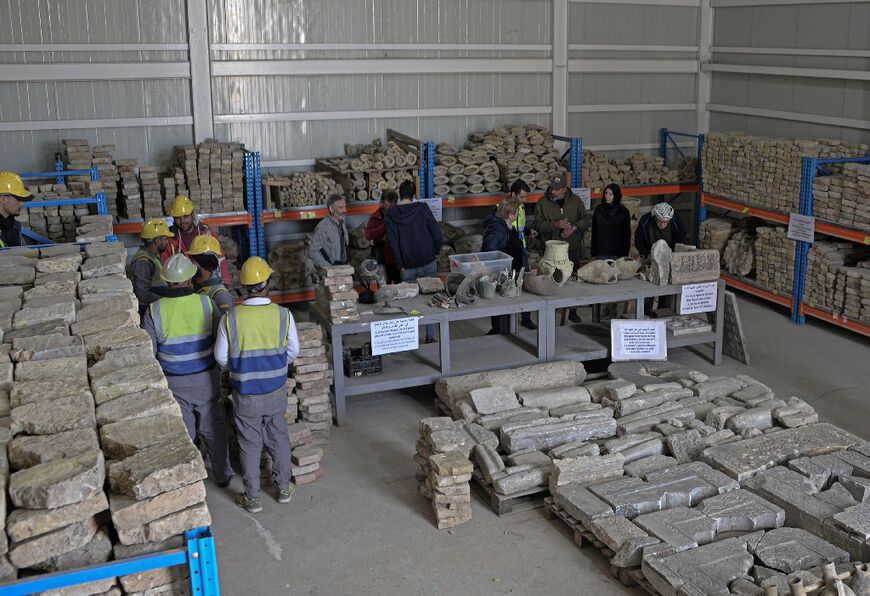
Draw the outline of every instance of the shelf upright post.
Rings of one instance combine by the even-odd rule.
[[[696,168],[696,176],[698,183],[698,191],[695,195],[695,211],[696,215],[694,224],[693,237],[695,241],[695,245],[700,248],[700,223],[707,219],[707,209],[700,199],[704,191],[703,182],[702,152],[705,139],[705,134],[699,134],[697,141]],[[662,129],[664,132],[668,129]]]
[[[64,170],[64,165],[59,151],[54,154],[54,170],[59,173],[56,177],[56,184],[60,185],[64,184],[64,178],[63,174],[61,174]]]
[[[192,591],[195,596],[220,596],[220,591],[217,564],[213,537],[209,527],[201,527],[196,529],[185,532],[188,553],[187,560]]]
[[[253,175],[256,211],[256,218],[255,222],[257,242],[257,254],[263,258],[266,258],[265,241],[265,229],[262,222],[263,202],[262,182],[261,173],[261,157],[259,152],[254,152],[253,156],[254,176]]]
[[[431,142],[422,142],[420,146],[420,161],[418,174],[419,178],[421,198],[432,198],[434,194],[434,171],[435,145]]]
[[[245,190],[246,208],[251,219],[251,224],[248,228],[248,257],[258,255],[257,222],[258,218],[255,195],[253,188],[254,183],[253,176],[253,154],[249,151],[244,149],[244,176]]]
[[[582,176],[582,137],[572,137],[570,140],[570,162],[569,160],[571,185],[576,188],[582,187],[583,183]]]
[[[102,190],[94,195],[97,200],[97,213],[100,215],[107,215],[108,213],[105,194]],[[95,167],[90,167],[90,177],[92,182],[100,182],[99,170]]]
[[[667,164],[667,145],[668,137],[669,133],[667,128],[660,128],[659,133],[659,157],[663,159],[666,167]]]
[[[795,253],[792,306],[791,319],[795,324],[804,325],[806,318],[802,311],[802,303],[805,286],[807,259],[810,244],[802,241],[795,241]],[[801,183],[799,197],[799,214],[804,215],[813,215],[812,198],[812,184],[817,166],[817,158],[805,157],[802,160]]]

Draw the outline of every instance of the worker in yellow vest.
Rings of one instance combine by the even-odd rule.
[[[30,202],[34,197],[25,187],[22,178],[13,172],[0,172],[0,248],[14,247],[22,245],[21,232],[21,224],[14,218],[20,214],[25,203]]]
[[[198,269],[187,256],[179,254],[169,257],[161,276],[169,285],[165,296],[149,305],[142,326],[150,336],[156,357],[166,376],[168,385],[181,409],[183,419],[192,441],[198,436],[208,451],[216,481],[221,488],[227,487],[234,475],[230,464],[225,419],[219,395],[219,372],[214,359],[214,338],[220,319],[220,312],[208,296],[194,292],[192,279]]]
[[[261,512],[260,487],[260,465],[262,449],[266,449],[272,460],[272,479],[277,489],[277,502],[289,503],[295,488],[292,481],[290,437],[286,418],[288,366],[298,354],[299,344],[295,323],[290,311],[270,301],[269,296],[273,271],[263,259],[252,256],[242,265],[240,279],[248,298],[222,317],[218,330],[214,351],[215,359],[220,366],[228,369],[233,392],[234,418],[245,490],[237,497],[237,504],[250,513]]]
[[[170,238],[174,236],[163,219],[153,218],[144,222],[141,229],[140,234],[143,244],[133,256],[127,270],[127,275],[132,281],[134,292],[139,302],[139,312],[141,318],[150,304],[157,301],[165,292],[165,283],[162,277],[163,265],[159,255],[166,249]]]
[[[209,296],[223,314],[234,306],[235,299],[233,295],[223,284],[222,278],[216,273],[219,264],[220,246],[217,240],[212,235],[201,235],[194,238],[188,249],[188,255],[198,269],[193,281],[194,289],[198,292]]]

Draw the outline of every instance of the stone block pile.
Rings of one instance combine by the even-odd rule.
[[[158,217],[162,217],[164,213],[163,201],[158,172],[154,166],[140,165],[138,169],[138,176],[141,192],[142,214],[145,219]],[[171,201],[173,197],[167,199]]]
[[[858,320],[865,320],[870,313],[870,252],[851,242],[836,242],[817,240],[810,248],[807,259],[807,281],[803,298],[809,305],[830,310],[835,314]]]
[[[123,218],[132,219],[142,218],[142,200],[140,184],[137,176],[138,164],[138,160],[134,159],[120,159],[115,162],[120,177],[118,203],[118,215]]]
[[[701,222],[699,229],[700,248],[717,250],[720,254],[724,253],[729,240],[732,234],[732,223],[723,218],[713,218]]]
[[[91,206],[86,204],[45,207],[38,206],[40,202],[47,201],[79,198],[93,196],[86,191],[72,191],[66,184],[44,184],[29,187],[30,192],[34,194],[34,199],[28,208],[22,210],[16,218],[23,226],[55,242],[74,242],[76,238],[76,228],[81,218],[91,213]]]
[[[298,420],[307,424],[311,434],[311,444],[322,445],[328,444],[332,421],[331,398],[330,389],[333,374],[327,355],[327,348],[324,342],[322,329],[317,323],[299,322],[297,326],[300,348],[299,354],[290,368],[291,379],[294,385],[293,396],[297,402]]]
[[[795,247],[795,242],[787,238],[787,233],[785,227],[759,227],[757,231],[757,239],[755,243],[755,263],[756,279],[759,284],[778,292],[789,294],[793,291]]]
[[[199,452],[190,440],[179,409],[153,353],[149,336],[139,328],[138,304],[124,270],[127,252],[121,244],[94,243],[83,252],[79,245],[60,245],[39,249],[14,249],[0,254],[0,339],[4,347],[0,361],[0,480],[12,506],[6,512],[3,498],[0,573],[4,579],[82,567],[182,545],[184,531],[210,524],[203,480],[207,474]],[[186,567],[174,567],[108,579],[76,587],[75,593],[176,594],[190,593]]]
[[[315,288],[315,304],[329,319],[334,324],[353,322],[359,319],[357,304],[358,294],[355,289],[353,283],[354,268],[348,265],[326,267],[321,270],[322,277]]]
[[[447,143],[439,143],[436,147],[434,178],[435,187],[434,191],[436,196],[457,195],[487,192],[500,192],[504,190],[498,165],[495,161],[491,160],[491,156],[495,149],[495,145],[477,144],[472,147],[467,147],[460,150]]]
[[[111,144],[91,147],[89,141],[82,139],[62,139],[64,166],[69,170],[88,170],[93,167],[97,168],[100,179],[98,183],[92,182],[89,176],[73,176],[67,178],[69,190],[81,196],[92,196],[99,191],[105,192],[108,211],[112,215],[117,215],[118,182],[120,178],[119,172],[111,154],[115,150],[115,146]]]
[[[280,290],[308,287],[313,285],[310,273],[314,271],[314,263],[307,257],[307,243],[303,241],[294,241],[276,246],[270,250],[268,262],[272,265],[275,271],[272,278],[274,288]]]
[[[221,143],[211,138],[197,145],[176,146],[175,151],[175,164],[172,169],[175,193],[187,195],[195,205],[199,213],[215,213],[245,211],[244,188],[244,159],[242,147],[237,143]],[[167,196],[167,200],[174,198]]]
[[[798,211],[802,161],[802,157],[820,157],[825,158],[861,156],[867,154],[867,145],[846,143],[830,140],[798,140],[758,137],[735,133],[712,133],[706,136],[702,152],[704,188],[710,194],[756,206],[786,212]]]
[[[756,237],[745,230],[738,230],[728,239],[727,244],[723,253],[723,259],[724,268],[730,273],[742,276],[749,276],[755,268],[756,242]]]
[[[658,184],[672,183],[696,179],[695,168],[696,162],[695,158],[687,158],[678,169],[667,168],[662,157],[651,158],[643,154],[637,153],[626,159],[611,159],[604,153],[584,150],[582,167],[583,181],[583,186],[599,188],[611,183],[623,185]]]
[[[460,421],[454,421],[447,417],[434,417],[421,420],[419,424],[420,436],[417,442],[414,458],[418,465],[416,476],[421,494],[431,501],[437,527],[442,529],[455,527],[471,519],[470,488],[473,466],[469,459],[470,452],[484,444],[491,446],[499,439],[476,425],[467,425]]]
[[[383,192],[387,190],[397,191],[401,183],[406,180],[414,180],[418,166],[418,157],[416,153],[407,150],[392,140],[384,144],[379,138],[368,144],[345,144],[345,157],[317,159],[316,169],[330,172],[345,187],[343,194],[353,201],[379,200]]]
[[[532,189],[546,189],[550,180],[558,174],[564,173],[565,169],[559,162],[562,151],[555,147],[551,131],[544,127],[532,123],[523,126],[501,127],[485,133],[470,133],[464,149],[483,149],[496,160],[505,184],[504,191],[518,178],[525,180]]]
[[[324,205],[329,196],[335,194],[344,196],[344,191],[341,186],[326,173],[313,173],[303,172],[285,176],[275,176],[264,179],[264,187],[270,189],[267,198],[271,201],[264,208],[271,209],[283,209],[308,206]]]
[[[847,163],[842,165],[843,174],[834,174],[830,176],[817,176],[813,183],[813,210],[816,218],[863,230],[870,230],[870,164]]]

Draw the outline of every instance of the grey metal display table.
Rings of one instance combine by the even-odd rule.
[[[334,374],[334,414],[337,425],[344,425],[347,420],[346,397],[432,384],[442,377],[515,367],[558,360],[588,360],[605,358],[609,355],[610,337],[609,327],[596,321],[579,325],[557,326],[557,309],[629,301],[635,301],[637,318],[644,318],[644,299],[670,295],[680,296],[682,285],[657,286],[634,278],[610,285],[600,285],[568,281],[554,296],[542,297],[526,293],[517,298],[505,299],[500,296],[458,309],[438,309],[427,306],[428,295],[395,302],[408,313],[416,309],[420,315],[399,314],[364,316],[354,323],[334,324],[312,303],[309,310],[324,324],[331,339]],[[421,345],[417,351],[385,355],[382,374],[349,378],[344,375],[343,353],[345,346],[344,336],[370,333],[370,324],[375,321],[403,318],[417,315],[419,327],[432,323],[439,327],[439,342]],[[713,331],[675,337],[668,331],[668,348],[710,343],[714,345],[713,364],[721,364],[724,303],[724,282],[720,281],[715,321]],[[451,339],[450,323],[498,315],[512,315],[511,334]],[[516,330],[516,315],[523,312],[538,312],[538,331]]]
[[[419,311],[420,315],[399,314],[363,316],[356,322],[334,325],[313,303],[309,309],[325,326],[331,339],[334,374],[334,414],[337,425],[346,423],[346,397],[351,396],[431,384],[443,376],[466,374],[546,362],[546,325],[539,325],[537,330],[508,335],[497,335],[459,339],[450,339],[450,323],[499,315],[516,315],[523,312],[537,312],[539,321],[545,321],[546,302],[543,297],[525,293],[519,297],[508,300],[500,296],[461,308],[448,309],[432,308],[427,305],[429,296],[421,296],[395,302],[407,312]],[[422,344],[417,351],[391,354],[384,357],[383,372],[377,375],[348,378],[344,375],[343,351],[345,346],[344,336],[370,332],[370,324],[375,321],[404,318],[410,316],[418,316],[418,327],[433,323],[439,326],[438,343]]]
[[[610,347],[610,328],[595,321],[575,326],[557,326],[557,309],[597,305],[634,300],[637,319],[645,318],[644,299],[673,295],[679,300],[682,290],[682,285],[670,285],[660,286],[635,278],[610,285],[602,285],[570,281],[565,283],[556,294],[547,298],[547,318],[543,325],[548,328],[547,341],[547,361],[566,360],[582,361],[607,358]],[[714,325],[711,331],[674,336],[669,330],[667,336],[668,349],[703,344],[713,344],[712,364],[719,366],[722,360],[725,283],[719,279]]]

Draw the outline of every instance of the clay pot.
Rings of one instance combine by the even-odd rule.
[[[866,564],[857,565],[852,580],[849,585],[850,587],[857,596],[870,596],[870,565]]]
[[[523,289],[528,292],[536,295],[545,296],[549,296],[554,294],[559,290],[559,284],[554,279],[552,275],[543,275],[531,273],[527,273],[524,278]]]
[[[634,260],[627,257],[622,257],[615,261],[617,267],[619,271],[619,279],[623,280],[632,278],[637,275],[641,265],[641,260]]]
[[[795,577],[789,580],[789,585],[790,591],[792,596],[807,596],[807,592],[803,584],[802,578]]]
[[[545,250],[544,255],[539,265],[541,275],[552,275],[556,283],[560,285],[564,283],[571,275],[573,271],[573,263],[569,260],[568,255],[569,243],[557,240],[550,240],[545,243]],[[554,273],[559,270],[559,274]]]
[[[778,590],[776,586],[774,585],[767,585],[763,587],[764,593],[763,591],[764,596],[778,596]]]
[[[612,260],[597,260],[589,263],[578,269],[577,274],[578,279],[589,283],[600,284],[613,284],[618,282],[619,278],[619,270],[616,265],[616,262]]]
[[[488,279],[478,279],[477,282],[478,294],[481,298],[486,299],[492,299],[495,295],[497,283]]]
[[[829,563],[823,566],[823,574],[825,585],[825,589],[821,592],[821,596],[854,596],[854,592],[842,582],[836,571],[836,567],[834,563]]]

